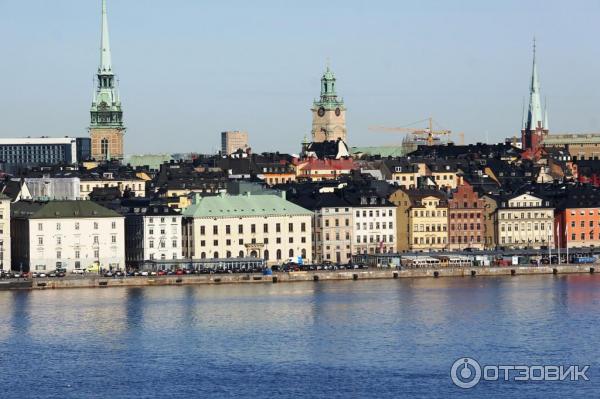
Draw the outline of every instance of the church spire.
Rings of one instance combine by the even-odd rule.
[[[530,98],[527,119],[527,123],[524,129],[532,131],[539,127],[546,128],[544,125],[542,108],[540,96],[540,86],[538,78],[536,60],[536,41],[534,37],[533,44],[533,61],[531,82],[530,89]]]
[[[112,74],[112,64],[110,46],[108,26],[107,10],[106,5],[106,0],[102,0],[102,8],[101,31],[101,51],[100,64],[98,74]]]

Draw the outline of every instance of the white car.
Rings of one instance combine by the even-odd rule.
[[[141,274],[141,276],[147,276],[150,274],[146,271],[142,271]]]
[[[84,274],[84,269],[73,269],[72,272],[72,274]]]

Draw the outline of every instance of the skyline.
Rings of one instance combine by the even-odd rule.
[[[570,8],[571,14],[563,14],[562,31],[550,30],[513,33],[512,28],[493,25],[493,10],[506,13],[511,7],[463,2],[470,30],[454,26],[446,36],[437,31],[418,31],[423,26],[408,16],[428,13],[434,23],[438,17],[461,16],[451,5],[440,3],[435,10],[419,5],[405,5],[409,12],[397,17],[412,24],[397,26],[378,22],[373,18],[393,19],[391,12],[357,5],[343,9],[335,1],[320,5],[322,13],[334,22],[359,20],[361,25],[341,24],[340,34],[315,34],[320,40],[313,42],[314,31],[306,26],[321,26],[309,17],[316,2],[296,7],[294,17],[286,18],[285,8],[276,3],[269,9],[264,1],[254,7],[266,13],[259,16],[254,30],[246,31],[245,5],[208,5],[209,12],[203,14],[198,5],[186,0],[180,9],[152,1],[144,9],[125,2],[108,0],[108,8],[114,69],[119,81],[127,130],[124,147],[127,154],[194,151],[213,152],[218,145],[221,130],[248,130],[251,147],[257,152],[276,150],[297,153],[304,135],[310,135],[310,106],[319,93],[319,81],[328,57],[337,78],[338,93],[346,101],[349,145],[400,143],[401,136],[370,133],[368,125],[404,126],[431,115],[446,128],[465,133],[465,142],[496,141],[520,133],[523,102],[528,93],[532,59],[531,38],[537,37],[537,60],[542,96],[548,100],[550,133],[600,131],[600,122],[593,112],[600,102],[592,74],[600,65],[600,55],[591,40],[599,29],[593,26],[591,10]],[[14,39],[3,43],[6,60],[0,67],[8,94],[0,99],[5,121],[0,137],[86,136],[92,92],[92,77],[98,69],[100,40],[100,1],[79,2],[64,0],[47,4],[38,0],[39,14],[27,15],[36,28],[23,31],[22,19],[13,17],[28,7],[0,1],[0,35]],[[545,6],[527,21],[548,19],[558,14],[560,2],[540,3]],[[172,16],[187,21],[202,15],[201,34],[189,23],[156,24]],[[507,34],[493,46],[472,46],[458,39],[462,34],[475,42]],[[415,57],[434,54],[439,51],[442,68]],[[197,56],[188,42],[197,40],[211,51]],[[133,14],[142,9],[143,23],[132,28]],[[425,34],[402,41],[401,30]],[[214,30],[221,20],[230,20],[229,30]],[[390,53],[396,47],[406,46],[406,57]],[[477,31],[478,24],[492,29],[486,32]],[[281,47],[290,37],[294,46]],[[526,11],[535,2],[518,6]],[[600,5],[580,1],[598,10]],[[424,51],[423,44],[428,44],[432,51]],[[515,22],[524,17],[515,13]],[[166,135],[172,139],[160,142]]]

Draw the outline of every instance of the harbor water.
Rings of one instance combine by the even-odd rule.
[[[598,397],[600,393],[598,314],[600,302],[600,277],[596,274],[317,282],[275,284],[181,286],[0,292],[0,374],[2,378],[2,398],[142,398],[146,397],[205,398],[331,398],[467,397],[476,398],[532,397]],[[488,365],[589,365],[588,381],[482,381],[470,390],[454,386],[450,373],[453,362],[466,356]]]

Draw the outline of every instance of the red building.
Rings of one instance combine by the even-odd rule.
[[[448,201],[449,235],[448,237],[449,249],[454,250],[459,250],[469,248],[484,249],[484,222],[483,218],[484,202],[467,182],[463,182],[453,193],[451,198]]]

